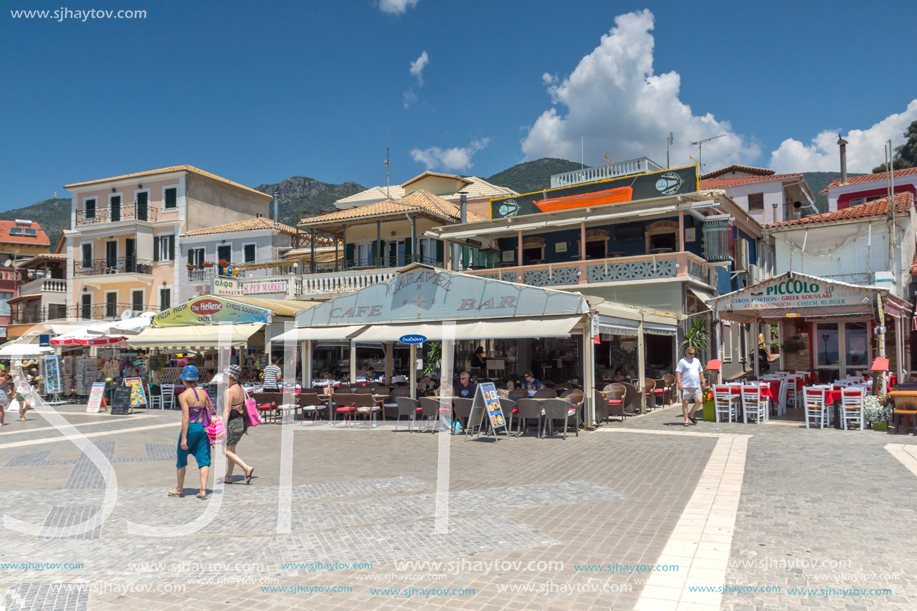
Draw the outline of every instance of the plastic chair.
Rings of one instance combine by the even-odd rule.
[[[160,384],[161,404],[161,409],[174,409],[175,403],[175,385],[171,384]]]
[[[409,431],[413,431],[413,424],[416,419],[418,411],[422,409],[419,401],[406,397],[400,396],[396,398],[397,410],[396,429],[397,431],[397,421],[400,421],[400,417],[407,416],[410,418],[409,425]]]

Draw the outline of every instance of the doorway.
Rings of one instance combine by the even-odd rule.
[[[815,365],[817,369],[825,369],[834,372],[838,379],[866,371],[870,368],[870,358],[871,354],[870,345],[871,335],[869,325],[866,321],[849,321],[841,323],[817,323],[815,327],[814,342],[816,347],[815,352]]]

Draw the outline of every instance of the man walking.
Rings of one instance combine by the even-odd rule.
[[[279,384],[282,380],[281,369],[279,365],[282,357],[276,357],[272,364],[264,368],[263,375],[263,392],[282,392]]]
[[[706,386],[702,368],[699,359],[695,358],[695,349],[689,346],[685,351],[685,357],[680,360],[677,365],[676,374],[678,389],[682,396],[684,421],[684,427],[690,426],[689,422],[696,424],[696,419],[693,414],[702,407],[703,391]],[[695,405],[689,414],[688,403],[693,400]]]

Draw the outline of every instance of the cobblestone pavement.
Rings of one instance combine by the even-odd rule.
[[[448,533],[435,532],[437,464],[443,434],[380,430],[324,431],[294,426],[293,479],[290,494],[290,532],[278,534],[281,426],[263,424],[239,443],[239,454],[256,469],[251,486],[236,484],[211,491],[211,502],[221,504],[216,517],[193,535],[165,538],[130,535],[127,523],[174,527],[205,516],[208,503],[192,498],[198,478],[192,459],[182,499],[168,498],[165,492],[175,485],[174,452],[179,420],[176,411],[121,417],[86,414],[67,406],[59,410],[109,458],[119,481],[116,505],[102,526],[77,536],[48,537],[49,529],[70,528],[98,512],[105,502],[104,480],[93,464],[37,414],[0,430],[0,512],[41,528],[37,537],[0,525],[0,609],[53,609],[100,610],[438,608],[501,609],[917,609],[917,550],[913,534],[917,478],[884,447],[889,443],[917,445],[917,438],[867,431],[808,430],[789,424],[750,425],[702,423],[685,430],[671,408],[569,438],[464,441],[460,436],[448,438],[450,462]],[[730,561],[719,586],[759,588],[757,592],[724,592],[712,608],[685,595],[673,601],[649,599],[650,566],[677,551],[675,525],[690,523],[697,489],[719,438],[749,435],[734,531],[725,548]],[[893,590],[877,596],[833,594],[826,589],[877,588]],[[697,568],[664,567],[690,586]],[[795,595],[791,588],[825,589],[825,594]]]

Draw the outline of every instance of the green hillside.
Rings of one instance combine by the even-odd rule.
[[[519,164],[485,179],[495,185],[507,187],[519,193],[529,193],[550,188],[550,175],[581,169],[581,164],[561,159],[551,158],[545,158]]]
[[[294,176],[279,183],[259,185],[256,189],[267,194],[272,194],[276,189],[278,193],[278,200],[279,216],[281,221],[295,227],[303,211],[310,212],[318,212],[322,210],[334,210],[333,203],[337,200],[365,190],[362,186],[354,182],[346,182],[342,184],[332,184],[301,176]]]
[[[70,214],[71,198],[50,198],[21,208],[0,212],[0,220],[14,220],[19,219],[30,220],[38,223],[48,236],[50,241],[50,248],[53,248],[63,229],[69,229],[71,219]]]

